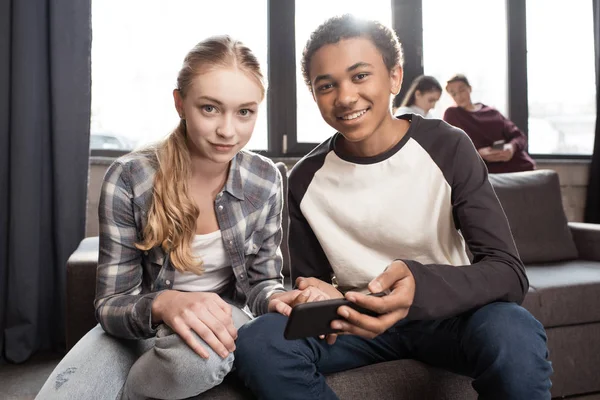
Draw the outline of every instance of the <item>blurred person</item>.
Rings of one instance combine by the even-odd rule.
[[[446,90],[457,105],[449,108],[445,111],[443,118],[448,123],[464,130],[473,142],[478,152],[485,162],[490,173],[500,173],[526,171],[535,169],[535,163],[527,152],[527,139],[523,132],[510,120],[506,118],[494,108],[481,103],[473,103],[471,99],[472,88],[465,75],[457,74],[447,81]]]
[[[434,109],[442,94],[442,88],[439,82],[432,76],[422,75],[414,79],[407,92],[401,100],[397,95],[394,99],[393,114],[397,116],[410,113],[416,114],[426,118],[435,118],[430,110]]]

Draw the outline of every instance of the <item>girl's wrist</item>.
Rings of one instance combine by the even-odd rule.
[[[168,303],[177,292],[172,290],[165,290],[157,295],[152,303],[151,310],[151,321],[153,325],[161,323],[163,320],[163,311],[165,308],[165,304]]]

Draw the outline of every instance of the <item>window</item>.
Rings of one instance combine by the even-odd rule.
[[[595,133],[596,97],[592,3],[575,1],[566,8],[562,2],[535,0],[372,0],[368,2],[353,0],[256,0],[251,2],[236,0],[209,3],[196,0],[131,0],[124,2],[113,0],[94,0],[92,4],[93,41],[92,46],[92,145],[107,149],[135,148],[165,137],[178,123],[171,94],[184,55],[199,41],[209,36],[226,33],[242,40],[255,52],[269,81],[269,98],[263,102],[253,137],[247,147],[273,157],[303,155],[332,134],[334,130],[324,122],[302,76],[300,65],[302,52],[311,31],[330,17],[348,12],[395,27],[406,51],[404,88],[409,87],[411,78],[422,73],[435,76],[444,87],[447,78],[456,73],[465,73],[472,85],[472,99],[494,107],[509,118],[509,108],[514,122],[529,133],[529,151],[533,154],[567,154],[586,158],[592,153]],[[433,112],[440,119],[445,109],[454,103],[445,91]]]
[[[442,0],[423,0],[423,51],[424,73],[436,77],[444,88],[447,80],[456,73],[466,74],[472,87],[472,102],[480,102],[498,109],[503,115],[507,115],[507,37],[505,0],[456,0],[452,1]],[[444,92],[434,111],[435,116],[441,118],[445,109],[453,104],[451,97]]]
[[[116,135],[109,133],[92,133],[90,136],[90,148],[94,149],[113,150],[130,150],[134,147],[134,143],[132,143],[124,137],[120,137]]]
[[[297,142],[305,142],[320,143],[333,134],[334,130],[323,121],[317,106],[304,82],[301,71],[301,64],[302,52],[311,32],[327,19],[334,16],[349,13],[355,14],[361,18],[377,20],[386,25],[391,27],[391,0],[370,0],[367,5],[364,1],[356,0],[332,0],[328,1],[318,0],[297,0],[295,9],[296,33],[296,57],[297,71],[296,75],[297,105]]]
[[[545,154],[571,154],[590,155],[593,151],[596,116],[596,96],[592,2],[584,1],[569,2],[567,7],[563,2],[531,1],[526,2],[528,64],[527,68],[529,117],[528,124],[530,153]]]
[[[268,77],[267,64],[267,0],[255,0],[250,3],[242,0],[232,0],[225,2],[206,2],[194,0],[130,0],[125,2],[117,0],[97,0],[92,2],[92,23],[93,31],[92,54],[92,106],[91,135],[98,135],[108,132],[117,137],[122,137],[131,142],[134,148],[163,138],[178,124],[178,116],[173,105],[172,91],[175,87],[177,74],[185,55],[196,43],[209,36],[221,34],[228,34],[241,40],[254,51],[260,62],[264,75]],[[254,149],[267,149],[267,102],[263,101],[254,134],[247,147]],[[248,21],[253,21],[251,30]],[[100,142],[93,139],[92,145]]]

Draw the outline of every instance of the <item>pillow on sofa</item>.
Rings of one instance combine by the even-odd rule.
[[[577,250],[571,234],[563,208],[558,174],[550,169],[533,171],[497,174],[490,174],[489,179],[498,197],[508,219],[513,236],[522,261],[526,264],[574,259],[578,256]]]

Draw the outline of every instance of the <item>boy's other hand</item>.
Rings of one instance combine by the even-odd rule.
[[[391,263],[385,271],[369,283],[368,288],[371,293],[377,293],[390,290],[390,294],[381,297],[369,296],[361,293],[353,292],[346,293],[346,299],[360,306],[376,312],[380,315],[376,317],[363,314],[349,307],[343,306],[339,308],[338,313],[346,320],[337,320],[332,322],[332,328],[341,330],[348,334],[353,334],[367,338],[373,338],[384,332],[406,316],[413,302],[415,294],[415,280],[409,268],[404,262],[398,260]]]

